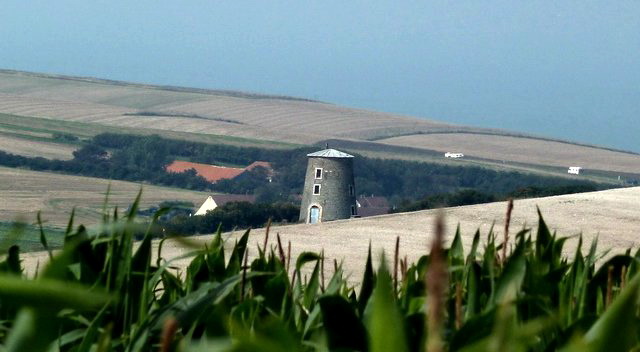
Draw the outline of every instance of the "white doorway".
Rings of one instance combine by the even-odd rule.
[[[320,220],[320,207],[314,205],[310,207],[309,214],[309,223],[312,224],[318,223]]]

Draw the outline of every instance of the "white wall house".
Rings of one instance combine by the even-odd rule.
[[[194,215],[198,216],[201,215],[205,215],[209,211],[216,209],[218,207],[230,202],[244,202],[255,203],[255,196],[251,195],[238,195],[230,194],[228,195],[217,195],[209,196],[200,207]]]
[[[582,167],[574,166],[568,168],[568,174],[572,174],[579,175],[581,171]]]
[[[460,158],[464,157],[464,154],[462,153],[457,153],[447,152],[444,154],[445,158]]]

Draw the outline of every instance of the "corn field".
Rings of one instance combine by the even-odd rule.
[[[541,215],[535,232],[523,228],[508,243],[508,220],[503,238],[477,232],[468,251],[464,251],[459,230],[448,249],[443,247],[442,219],[438,220],[435,240],[415,264],[398,257],[398,250],[389,256],[369,252],[364,274],[356,288],[349,284],[339,262],[325,263],[323,253],[305,252],[293,259],[278,237],[263,243],[248,260],[248,231],[227,252],[220,230],[205,248],[197,248],[178,258],[163,258],[161,243],[156,256],[152,251],[152,224],[140,244],[134,247],[134,235],[141,225],[135,222],[138,199],[122,217],[117,210],[104,215],[102,226],[92,235],[83,225],[74,226],[72,213],[61,250],[53,252],[48,246],[45,232],[41,232],[41,243],[50,256],[50,262],[38,269],[34,279],[22,274],[19,248],[10,244],[20,233],[19,226],[2,235],[3,258],[0,264],[0,351],[306,351],[602,351],[638,350],[640,333],[639,306],[640,275],[638,271],[640,253],[613,256],[605,262],[597,253],[597,242],[591,243],[588,252],[577,251],[570,259],[561,254],[566,239],[550,232]],[[190,258],[190,263],[183,271],[175,267],[175,261]],[[374,255],[381,255],[381,264],[376,270],[371,262]],[[168,210],[161,209],[155,219]]]

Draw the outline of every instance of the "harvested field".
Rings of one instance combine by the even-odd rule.
[[[452,125],[444,122],[344,107],[301,99],[236,92],[156,86],[85,78],[58,76],[0,70],[0,113],[37,117],[110,129],[124,128],[129,131],[146,131],[152,133],[207,136],[211,135],[242,138],[275,144],[279,142],[308,145],[329,139],[340,139],[359,142],[368,141],[382,149],[385,144],[420,148],[428,155],[430,150],[447,151],[453,150],[482,158],[481,162],[492,164],[503,161],[533,165],[563,167],[572,165],[605,171],[640,173],[640,156],[593,147],[521,137],[506,131]],[[404,157],[399,152],[394,157]]]
[[[581,166],[588,169],[604,170],[634,173],[640,173],[640,155],[558,142],[527,138],[478,134],[458,133],[440,133],[395,137],[379,141],[393,145],[417,147],[443,152],[459,152],[469,156],[497,160],[504,160],[525,163],[566,167],[573,166]]]
[[[303,251],[320,251],[324,249],[326,257],[330,260],[344,261],[345,268],[359,278],[364,265],[368,246],[370,241],[376,258],[384,248],[388,258],[392,258],[396,236],[400,236],[400,253],[412,262],[426,253],[433,235],[433,225],[437,210],[426,210],[417,212],[386,215],[368,218],[337,221],[314,225],[301,224],[271,228],[271,245],[276,244],[275,236],[278,232],[285,244],[291,240],[293,258]],[[539,207],[549,227],[562,236],[572,236],[583,233],[586,249],[597,235],[601,250],[609,249],[616,254],[631,247],[637,248],[640,243],[640,208],[637,203],[640,198],[640,187],[629,188],[516,201],[512,217],[511,229],[512,235],[524,226],[536,226],[538,219],[536,207]],[[469,249],[475,230],[479,229],[484,240],[494,223],[497,237],[502,239],[506,207],[505,201],[487,204],[449,208],[445,209],[448,241],[454,237],[456,226],[460,225],[464,246]],[[264,230],[260,229],[252,232],[250,248],[254,254],[256,246],[264,242]],[[185,252],[181,246],[171,243],[164,246],[163,253],[170,258]],[[570,240],[565,248],[567,255],[573,255],[578,240]],[[209,241],[211,236],[198,239],[198,241]]]
[[[28,116],[75,122],[81,122],[123,128],[136,128],[184,132],[234,136],[246,138],[288,141],[294,143],[304,143],[322,139],[322,137],[299,136],[286,130],[265,130],[258,126],[248,126],[210,119],[168,116],[148,116],[132,115],[138,110],[98,104],[72,101],[61,101],[30,97],[10,95],[0,93],[0,113],[24,116]]]
[[[242,93],[183,89],[179,91],[151,86],[57,77],[19,72],[1,71],[0,76],[0,112],[29,116],[43,117],[131,127],[151,126],[156,129],[167,129],[179,131],[237,135],[243,137],[282,140],[298,143],[312,143],[332,136],[365,139],[378,138],[418,131],[447,130],[478,130],[445,123],[390,114],[343,107],[323,103],[299,100],[285,97],[272,97]],[[147,116],[127,116],[141,111],[172,114],[197,115],[204,118],[193,119],[177,117]],[[239,122],[243,124],[224,123],[221,119]]]
[[[13,115],[0,113],[0,129],[15,134],[26,135],[30,130],[34,134],[50,136],[54,133],[64,133],[71,134],[84,139],[89,138],[101,133],[119,133],[143,135],[149,135],[156,134],[167,138],[217,144],[229,144],[245,146],[257,146],[271,148],[291,148],[296,146],[295,144],[273,141],[249,139],[231,136],[200,133],[191,133],[167,130],[154,129],[147,126],[139,128],[129,128],[122,126],[111,126],[95,124],[88,122],[58,120],[28,116]]]
[[[50,173],[0,167],[0,220],[5,222],[20,219],[29,222],[35,222],[37,211],[42,210],[42,218],[47,221],[48,226],[61,228],[67,225],[72,207],[76,207],[76,223],[82,223],[88,225],[98,223],[101,218],[103,204],[107,187],[111,183],[111,191],[109,197],[109,203],[110,207],[117,206],[123,211],[128,207],[135,198],[141,186],[137,183],[121,181],[111,181],[103,179],[78,176],[73,176]],[[142,207],[152,206],[166,200],[179,200],[193,202],[195,206],[199,206],[209,194],[204,192],[189,191],[149,185],[143,185]]]
[[[313,225],[302,224],[272,227],[269,245],[276,246],[276,234],[279,233],[285,246],[290,241],[294,260],[302,251],[325,251],[326,259],[342,261],[347,272],[351,273],[354,280],[359,279],[366,260],[367,249],[370,242],[377,260],[382,250],[386,250],[387,258],[392,258],[396,237],[400,236],[400,255],[414,261],[427,252],[433,234],[433,224],[437,213],[436,209],[416,212],[386,215],[368,218],[337,221]],[[549,227],[561,236],[573,236],[583,233],[585,251],[595,237],[599,238],[599,248],[602,254],[607,249],[611,249],[610,255],[631,248],[637,248],[640,241],[640,208],[637,203],[640,198],[640,187],[515,201],[511,227],[512,239],[515,233],[524,226],[535,227],[538,221],[536,206],[540,208]],[[468,249],[476,230],[480,229],[483,241],[494,223],[498,240],[502,238],[506,206],[505,202],[449,208],[444,210],[446,218],[448,241],[453,238],[456,226],[460,225],[464,245]],[[173,258],[192,250],[175,241],[167,241],[163,246],[163,257]],[[257,253],[256,247],[264,242],[264,229],[252,230],[249,247],[250,253]],[[37,262],[45,259],[44,253],[30,253],[25,257],[26,270],[33,270]],[[573,255],[578,242],[575,237],[565,245],[565,255]],[[192,237],[194,243],[202,244],[211,241],[212,236]],[[226,234],[227,244],[231,246],[241,233]],[[176,263],[184,265],[188,262],[184,260]]]
[[[77,148],[71,145],[31,140],[4,134],[0,131],[0,151],[8,152],[13,154],[31,157],[43,157],[49,159],[69,160],[73,158],[72,154]]]

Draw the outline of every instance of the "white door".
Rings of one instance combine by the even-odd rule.
[[[309,223],[314,224],[319,222],[320,214],[320,208],[317,206],[311,206],[309,213]]]

